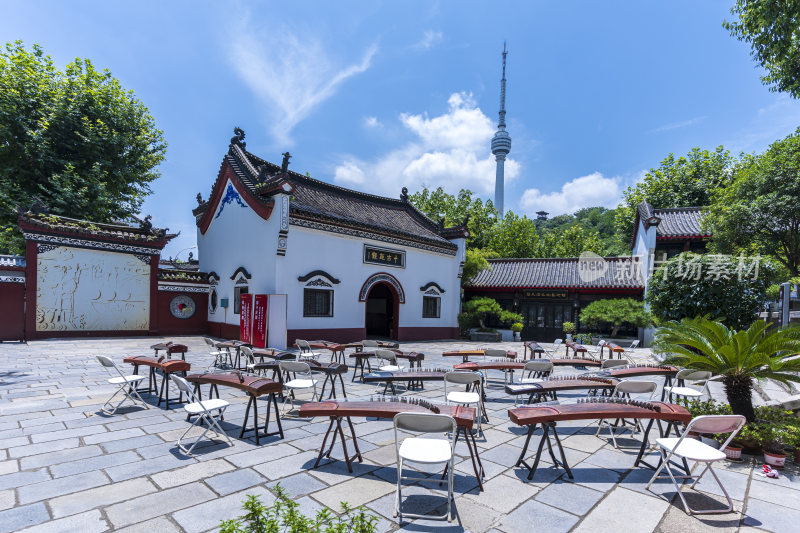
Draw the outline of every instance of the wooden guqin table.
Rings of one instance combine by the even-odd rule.
[[[684,406],[659,402],[640,402],[653,408],[650,408],[629,403],[586,402],[582,403],[515,408],[508,411],[509,419],[517,425],[529,427],[524,447],[515,466],[523,465],[529,468],[528,479],[532,479],[540,460],[543,447],[546,441],[553,464],[564,468],[571,479],[573,475],[566,461],[565,454],[556,430],[556,423],[562,421],[615,419],[634,419],[649,420],[634,467],[643,464],[651,468],[656,468],[641,460],[647,447],[649,434],[654,422],[658,421],[661,436],[668,436],[672,428],[678,436],[677,424],[687,424],[691,419],[691,415]],[[524,460],[529,444],[537,425],[542,425],[543,433],[533,464],[529,465]],[[550,438],[551,433],[555,440],[561,456],[560,462],[556,459]],[[666,433],[661,426],[661,420],[668,423]],[[688,467],[684,461],[684,466],[688,473]]]
[[[481,349],[482,350],[460,350],[444,352],[442,354],[443,357],[461,357],[463,362],[468,362],[470,357],[486,357],[485,351]],[[505,355],[510,359],[514,359],[517,355],[517,351],[507,350]]]
[[[525,341],[524,344],[524,350],[523,359],[528,359],[528,353],[530,350],[531,358],[532,359],[536,357],[542,357],[545,351],[537,342],[533,341]]]
[[[593,372],[589,375],[600,377],[606,377],[616,379],[625,379],[633,377],[654,376],[662,376],[665,380],[664,388],[662,388],[661,400],[664,401],[665,397],[665,389],[672,386],[673,380],[679,371],[678,367],[666,365],[631,365],[623,367],[614,367],[609,369]],[[682,383],[677,384],[682,386]]]
[[[253,430],[255,434],[256,445],[261,437],[267,437],[277,435],[284,438],[276,395],[281,392],[283,387],[281,383],[265,377],[245,375],[237,372],[191,374],[185,379],[195,385],[195,394],[202,400],[200,385],[210,384],[209,398],[213,397],[214,392],[219,399],[218,386],[230,387],[246,392],[249,398],[239,438],[243,437],[247,429],[251,407],[253,411]],[[264,425],[264,433],[259,433],[258,420],[258,407],[257,398],[264,395],[268,395],[266,419]],[[268,432],[271,410],[274,405],[275,414],[278,430],[274,432]]]
[[[162,400],[166,400],[165,407],[169,409],[170,400],[169,395],[169,383],[171,374],[177,372],[181,373],[185,376],[187,371],[191,368],[190,363],[183,360],[174,360],[166,359],[163,355],[159,357],[141,356],[136,356],[124,358],[123,362],[133,364],[133,374],[138,374],[139,365],[149,367],[149,373],[148,388],[143,392],[152,393],[158,392],[158,401],[157,406],[161,404]],[[157,384],[157,371],[161,372],[162,376],[160,391]],[[183,402],[182,393],[180,392],[178,402]]]
[[[308,363],[312,371],[324,373],[326,377],[322,385],[319,397],[322,398],[329,382],[331,385],[331,390],[329,398],[336,398],[336,380],[339,380],[344,398],[348,398],[342,376],[348,372],[349,368],[347,365],[335,362],[329,363],[322,363],[318,361],[310,359],[306,359],[301,362]],[[255,372],[273,371],[273,378],[283,384],[285,376],[280,372],[279,367],[280,362],[276,360],[267,362],[256,363],[253,368]]]
[[[330,417],[330,423],[322,443],[314,468],[317,468],[322,458],[330,456],[338,435],[341,441],[344,457],[348,470],[352,472],[352,461],[356,459],[360,462],[363,460],[358,447],[357,438],[351,417],[366,417],[384,419],[390,419],[399,413],[415,412],[428,413],[433,412],[425,406],[396,401],[323,401],[325,402],[309,403],[300,406],[299,417]],[[450,415],[455,419],[457,426],[456,442],[462,434],[470,453],[475,475],[482,491],[483,469],[472,430],[475,417],[475,408],[462,406],[435,404],[440,414]],[[345,434],[342,428],[342,420],[347,420],[356,454],[351,457],[347,450]],[[326,450],[326,442],[333,431],[333,437]]]
[[[543,401],[557,401],[559,392],[579,390],[600,391],[604,393],[610,393],[618,385],[618,380],[594,377],[575,376],[577,377],[567,377],[545,378],[540,381],[528,383],[510,383],[505,386],[505,392],[514,396],[523,395],[529,395],[527,403],[537,403]]]
[[[365,374],[365,365],[368,372],[372,371],[369,359],[376,356],[374,351],[357,351],[350,354],[349,357],[355,359],[354,371],[350,382],[354,381],[360,369],[360,376],[362,380]],[[409,361],[410,368],[421,368],[421,364],[425,357],[425,354],[420,352],[411,352],[405,353],[398,349],[394,349],[384,348],[394,352],[398,359],[403,359]]]

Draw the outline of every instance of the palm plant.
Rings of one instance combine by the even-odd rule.
[[[745,416],[749,422],[756,419],[752,402],[753,379],[772,379],[783,383],[800,382],[800,358],[792,357],[800,353],[800,326],[787,326],[764,333],[770,325],[762,321],[755,321],[748,329],[739,331],[730,329],[720,322],[704,317],[684,318],[681,322],[669,321],[656,330],[654,348],[669,355],[665,363],[692,369],[708,371],[723,376],[724,389],[733,413]]]

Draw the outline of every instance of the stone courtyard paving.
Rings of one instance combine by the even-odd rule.
[[[274,499],[271,490],[279,481],[309,515],[325,505],[336,508],[341,500],[366,507],[381,517],[379,531],[393,531],[401,528],[392,517],[396,470],[391,421],[354,419],[364,461],[349,474],[342,460],[312,469],[328,421],[284,418],[285,439],[269,438],[257,446],[252,439],[236,439],[246,403],[245,394],[220,386],[221,396],[233,403],[226,413],[224,427],[234,439],[234,447],[207,442],[192,458],[176,452],[175,441],[188,425],[180,405],[168,410],[156,407],[152,396],[144,396],[152,408],[125,408],[112,417],[101,414],[98,408],[114,390],[94,356],[104,354],[121,364],[123,356],[153,354],[149,348],[159,338],[134,338],[37,341],[28,345],[0,344],[0,531],[94,531],[199,532],[216,529],[221,519],[239,516],[245,495],[257,494],[267,503]],[[632,469],[637,443],[621,437],[619,451],[605,438],[595,437],[596,423],[559,424],[574,481],[544,459],[532,482],[525,481],[527,471],[513,466],[524,443],[524,431],[508,421],[507,410],[513,403],[502,391],[502,373],[491,372],[487,405],[490,421],[477,441],[486,473],[485,492],[479,492],[464,442],[459,442],[455,485],[457,518],[452,523],[418,519],[402,526],[407,531],[596,532],[800,530],[800,479],[793,464],[776,480],[760,477],[758,458],[718,466],[719,474],[736,502],[736,513],[695,517],[686,516],[669,482],[654,485],[655,494],[643,489],[653,472],[643,468]],[[404,489],[407,513],[440,511],[445,500],[436,484]],[[400,348],[426,353],[425,367],[447,367],[459,361],[440,357],[443,350],[480,346],[469,342],[404,343]],[[718,505],[723,499],[708,475],[687,498],[694,506]],[[201,337],[182,337],[194,370],[206,369],[212,360]],[[352,382],[346,377],[349,398],[371,396],[379,387]],[[429,382],[417,395],[442,400],[441,384]],[[649,360],[649,350],[638,350],[637,360]],[[556,374],[576,373],[573,368],[559,367]],[[521,343],[505,344],[521,353]]]

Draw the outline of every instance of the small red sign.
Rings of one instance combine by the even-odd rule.
[[[253,309],[252,304],[252,294],[241,294],[240,321],[240,340],[249,344],[252,342],[252,313]]]
[[[254,295],[253,304],[253,320],[252,343],[255,348],[265,348],[267,337],[267,318],[268,296],[264,294]]]

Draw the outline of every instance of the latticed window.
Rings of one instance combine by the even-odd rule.
[[[241,310],[241,294],[248,294],[249,290],[248,286],[238,286],[234,288],[234,314],[240,314]]]
[[[440,306],[441,298],[432,296],[423,296],[423,318],[440,318]]]
[[[313,289],[306,288],[304,291],[304,304],[303,317],[328,317],[333,316],[333,291],[329,290]]]

